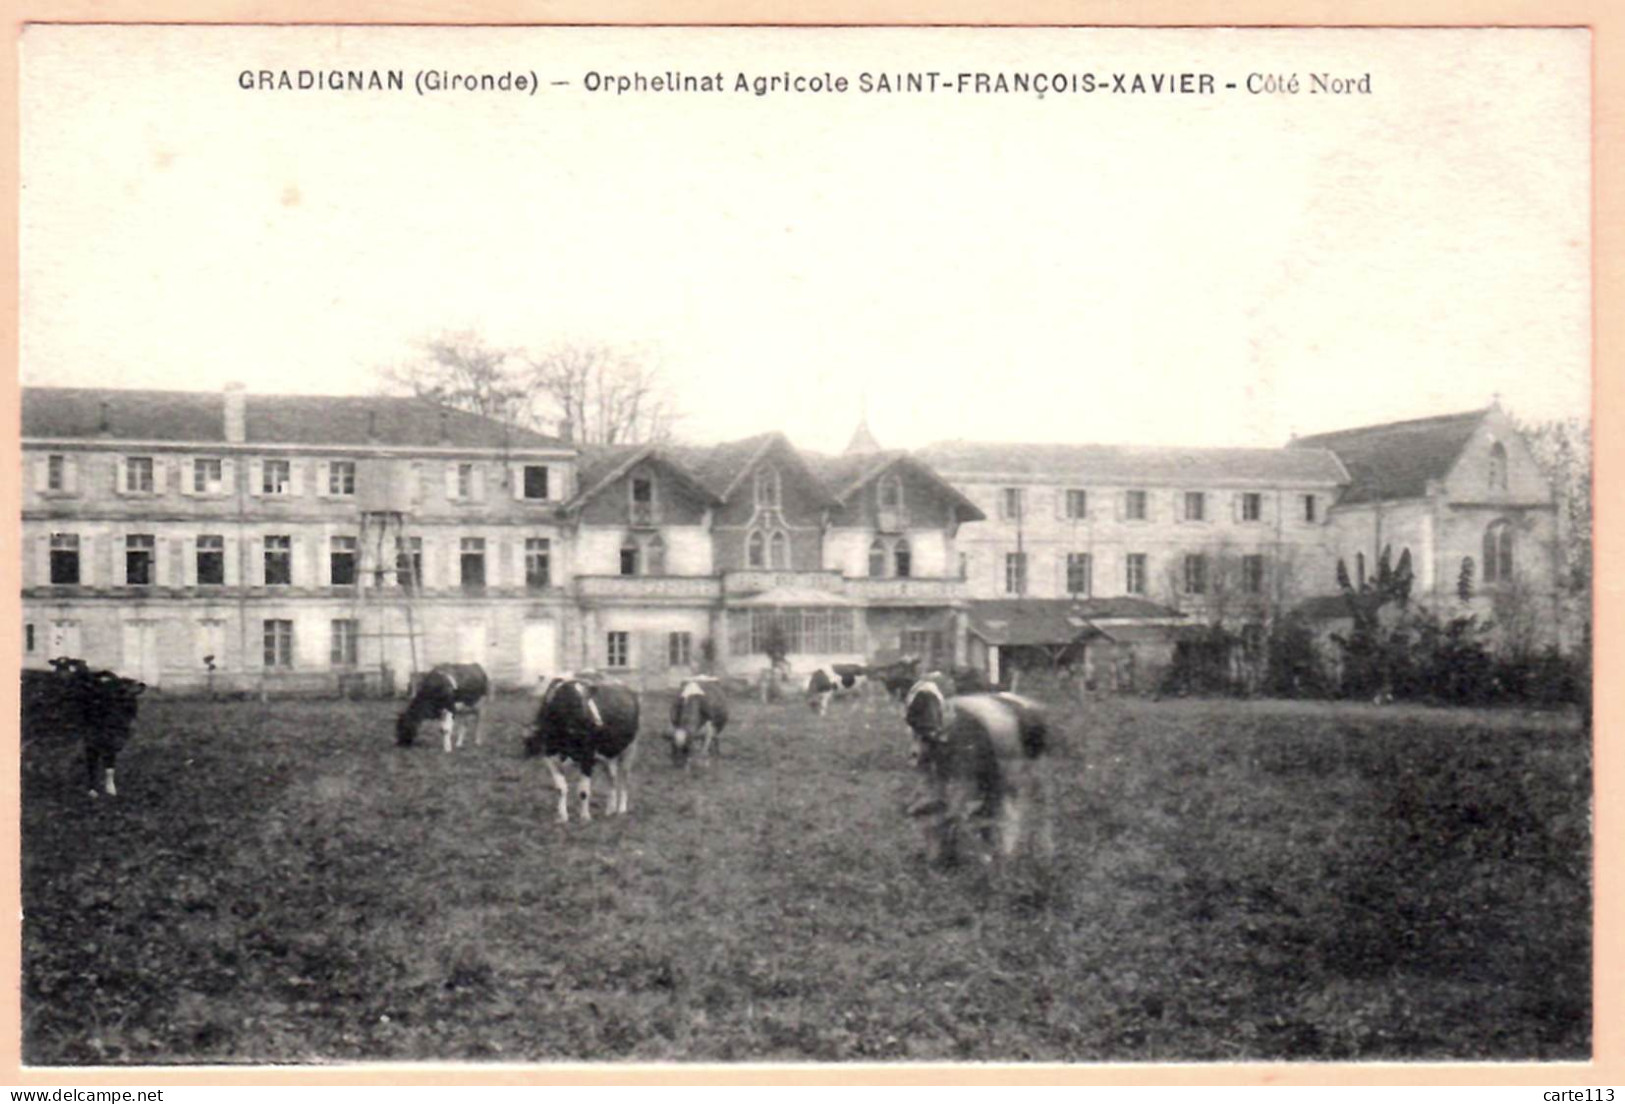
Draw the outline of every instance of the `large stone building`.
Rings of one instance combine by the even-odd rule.
[[[72,654],[161,686],[299,690],[405,676],[436,660],[478,660],[504,685],[525,685],[561,669],[600,667],[655,686],[704,666],[754,676],[778,644],[789,648],[793,668],[912,652],[932,664],[969,662],[999,671],[1001,649],[1042,649],[1051,658],[1104,641],[1121,654],[1165,644],[1182,618],[1310,607],[1335,591],[1335,562],[1372,572],[1383,550],[1410,551],[1421,599],[1452,601],[1467,559],[1481,603],[1517,591],[1544,602],[1552,593],[1556,511],[1525,444],[1500,409],[1305,438],[1279,450],[947,443],[912,453],[881,450],[863,425],[840,457],[804,453],[776,432],[716,446],[585,447],[413,400],[30,388],[23,392],[24,661]]]

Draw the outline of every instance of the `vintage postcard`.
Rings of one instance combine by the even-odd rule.
[[[21,1060],[26,1070],[216,1066],[537,1068],[1013,1065],[1020,1070],[1170,1063],[1587,1063],[1594,1055],[1592,760],[1592,32],[1586,28],[451,27],[30,24],[19,39],[20,231]]]

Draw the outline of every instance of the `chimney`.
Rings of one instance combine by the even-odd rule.
[[[246,396],[244,384],[234,382],[226,384],[223,390],[224,404],[224,431],[225,441],[229,443],[243,443],[246,439]]]

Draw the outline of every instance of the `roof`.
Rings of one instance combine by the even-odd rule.
[[[851,455],[859,455],[883,451],[871,431],[865,414],[860,420],[844,450],[844,454]]]
[[[665,466],[706,503],[715,504],[722,500],[713,490],[699,481],[687,467],[671,454],[672,450],[664,446],[648,445],[621,445],[617,446],[583,445],[579,447],[579,491],[566,508],[577,507],[602,491],[639,464],[645,461]]]
[[[850,606],[855,604],[852,600],[837,592],[807,587],[784,586],[774,588],[731,603],[734,607],[762,607],[783,608],[806,607]]]
[[[1095,622],[1102,619],[1160,619],[1178,617],[1177,611],[1143,599],[1121,597],[1100,599],[1021,599],[973,601],[970,609],[971,630],[990,644],[1005,646],[1066,644],[1085,636],[1116,635],[1116,628],[1102,630]]]
[[[915,453],[920,460],[950,478],[973,475],[1032,476],[1049,480],[1072,479],[1078,482],[1111,484],[1270,483],[1284,482],[1338,484],[1348,481],[1345,471],[1330,451],[1311,448],[1208,448],[1088,444],[990,443],[956,440],[932,444]]]
[[[562,448],[562,441],[485,417],[412,398],[386,396],[244,395],[246,443],[363,446],[432,446],[482,448]],[[25,387],[22,392],[22,433],[25,438],[93,438],[101,435],[104,413],[109,436],[127,440],[225,443],[225,395],[221,392],[201,392],[81,388]]]
[[[836,457],[812,453],[803,454],[809,468],[832,492],[836,501],[843,504],[855,493],[895,465],[904,465],[919,474],[955,503],[960,521],[985,520],[986,514],[958,488],[944,479],[942,475],[910,453],[902,450],[893,450],[866,454],[844,453]]]
[[[1344,504],[1424,496],[1428,481],[1443,479],[1455,464],[1466,444],[1489,412],[1487,408],[1461,413],[1350,429],[1299,438],[1291,443],[1290,449],[1329,450],[1337,455],[1350,474],[1351,484],[1340,501]]]

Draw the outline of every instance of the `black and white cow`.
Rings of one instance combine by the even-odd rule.
[[[940,860],[951,862],[957,858],[960,841],[971,827],[994,840],[996,854],[1008,859],[1021,850],[1031,819],[1038,819],[1034,834],[1041,860],[1047,861],[1053,854],[1049,766],[1045,758],[1052,739],[1041,705],[1012,693],[958,695],[942,701],[941,719],[933,733],[929,722],[914,731],[930,733],[920,739],[921,764],[934,798],[927,808],[938,814],[933,826]],[[922,714],[930,712],[939,698],[925,689],[913,697]]]
[[[472,715],[474,745],[481,743],[482,710],[490,689],[490,683],[484,668],[478,664],[438,664],[421,678],[411,699],[397,720],[396,741],[399,746],[410,746],[415,742],[419,725],[427,720],[437,720],[442,728],[444,751],[450,753],[453,749],[453,734],[457,737],[455,746],[462,747],[465,735],[456,724],[460,715]]]
[[[673,761],[687,768],[696,742],[700,742],[700,747],[707,762],[718,749],[718,740],[729,719],[728,702],[720,680],[714,678],[696,677],[684,681],[673,704],[671,738]]]
[[[607,814],[628,814],[630,779],[636,752],[640,715],[639,697],[632,690],[617,684],[567,676],[554,679],[543,693],[531,734],[524,741],[527,756],[542,755],[558,793],[558,821],[569,822],[568,785],[564,767],[573,761],[581,775],[578,787],[581,820],[590,821],[591,779],[594,768],[602,762],[610,778],[611,792]]]
[[[821,715],[826,714],[831,699],[837,696],[855,695],[861,692],[867,678],[867,668],[857,664],[832,664],[815,669],[809,676],[805,687],[808,706]]]
[[[925,762],[925,746],[928,741],[941,739],[952,716],[951,701],[958,691],[954,679],[940,671],[933,671],[918,679],[909,689],[903,699],[905,725],[910,729],[914,742],[913,761],[917,766]]]
[[[85,769],[89,795],[116,796],[115,764],[118,753],[131,736],[145,684],[108,671],[91,669],[83,660],[60,658],[52,661],[53,670],[24,670],[22,684],[22,735],[25,740],[75,738],[83,740]]]

